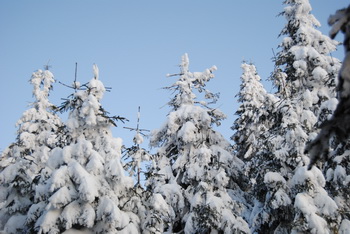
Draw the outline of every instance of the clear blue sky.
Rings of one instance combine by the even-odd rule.
[[[16,129],[15,124],[32,100],[32,87],[28,82],[33,71],[39,69],[49,62],[56,80],[68,84],[73,83],[75,63],[78,62],[78,81],[87,82],[93,77],[92,66],[95,62],[99,67],[101,79],[105,86],[112,87],[112,92],[106,94],[102,103],[111,114],[124,116],[131,121],[125,125],[121,124],[113,132],[115,137],[122,137],[125,143],[130,144],[133,135],[121,126],[135,127],[137,107],[141,105],[141,127],[148,129],[159,128],[163,123],[169,110],[165,105],[171,96],[169,92],[160,88],[173,84],[176,78],[166,78],[166,73],[177,73],[181,55],[185,53],[189,54],[191,71],[201,71],[214,65],[218,67],[215,78],[210,81],[209,89],[214,92],[220,92],[221,96],[217,106],[229,117],[223,123],[219,130],[228,140],[232,133],[230,129],[235,118],[234,114],[238,106],[235,96],[239,90],[242,59],[255,64],[262,79],[266,80],[273,68],[271,60],[273,56],[272,49],[278,51],[277,47],[281,40],[278,36],[285,22],[284,16],[276,17],[283,9],[282,1],[270,0],[179,0],[175,1],[157,0],[140,1],[84,0],[34,0],[30,1],[20,0],[14,1],[0,0],[0,56],[1,84],[0,101],[1,105],[0,124],[0,151],[16,139]],[[311,0],[314,15],[322,23],[321,32],[328,34],[327,18],[337,10],[347,6],[348,1],[335,0]],[[53,104],[60,104],[60,99],[68,96],[72,90],[56,83],[50,99]],[[340,47],[335,57],[342,59],[344,49]],[[267,91],[271,91],[271,86],[265,81]],[[343,40],[341,35],[337,40]]]

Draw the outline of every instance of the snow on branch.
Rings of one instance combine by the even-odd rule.
[[[335,135],[342,143],[349,138],[350,130],[350,58],[350,6],[348,7],[337,11],[335,15],[331,15],[328,22],[332,27],[329,37],[334,38],[340,30],[345,34],[344,42],[345,56],[339,73],[338,92],[338,96],[339,102],[330,120],[326,120],[321,126],[321,130],[317,137],[305,147],[305,153],[309,153],[310,161],[308,169],[311,169],[312,167],[319,159],[327,157],[330,144],[331,137]]]

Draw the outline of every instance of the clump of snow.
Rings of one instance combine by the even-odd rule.
[[[73,161],[68,165],[69,171],[69,175],[72,179],[78,186],[77,190],[82,201],[92,202],[96,199],[95,198],[99,196],[99,192],[98,194],[99,189],[97,186],[97,182],[95,177],[91,176],[79,163]]]
[[[339,234],[347,234],[349,232],[350,228],[350,221],[348,219],[344,219],[341,224],[339,230]]]
[[[303,122],[308,129],[312,129],[317,122],[317,118],[313,112],[309,110],[303,110],[300,120]]]
[[[96,215],[95,211],[91,204],[87,203],[86,203],[81,207],[82,211],[82,212],[79,218],[79,223],[83,223],[87,226],[85,227],[93,227],[95,221]]]
[[[221,189],[225,188],[229,181],[229,179],[226,174],[224,170],[220,170],[220,171],[215,177],[216,186],[220,189]]]
[[[273,199],[271,201],[271,206],[273,209],[277,209],[278,207],[290,205],[292,202],[290,198],[283,189],[278,189],[274,194]]]
[[[295,198],[295,202],[294,205],[296,209],[300,210],[307,222],[308,227],[316,233],[322,233],[326,234],[330,233],[326,219],[328,219],[328,217],[332,217],[336,214],[338,207],[334,200],[328,196],[327,192],[324,189],[325,184],[325,180],[322,173],[318,168],[314,167],[310,170],[305,167],[301,167],[297,169],[297,170],[292,180],[294,186],[303,185],[307,188],[304,192],[298,193]]]
[[[72,198],[71,193],[66,186],[65,186],[56,191],[49,199],[51,205],[55,208],[60,208],[66,205],[70,202],[71,202]]]
[[[59,230],[56,224],[58,220],[61,213],[61,209],[56,209],[52,208],[50,209],[45,211],[43,215],[40,216],[36,223],[36,227],[39,227],[39,233],[59,233]]]
[[[328,100],[324,102],[323,102],[320,108],[323,109],[327,109],[331,111],[331,112],[335,111],[336,107],[337,106],[339,101],[338,100],[337,98],[332,98]]]
[[[306,219],[309,224],[311,230],[316,233],[325,234],[329,234],[330,232],[328,228],[327,222],[322,218],[320,216],[316,215],[317,209],[312,203],[313,203],[313,199],[309,196],[306,194],[302,193],[297,195],[295,199],[295,206],[299,208],[303,213]]]
[[[276,172],[267,172],[264,177],[264,183],[267,184],[271,184],[271,186],[275,186],[278,183],[286,184],[286,180],[282,177],[280,173]]]
[[[61,215],[60,214],[60,219],[65,222],[65,227],[68,231],[74,224],[78,224],[79,217],[81,213],[81,204],[80,204],[76,201],[74,201],[72,202],[66,206],[64,208]],[[80,223],[84,225],[86,223]]]
[[[51,182],[50,191],[52,192],[56,190],[57,188],[61,188],[63,186],[68,182],[69,178],[67,178],[68,174],[68,168],[67,166],[63,166],[59,168],[52,173]]]
[[[311,181],[311,182],[316,184],[322,187],[324,187],[326,182],[324,177],[322,173],[318,168],[314,167],[310,170],[306,170],[308,169],[305,167],[301,167],[297,169],[292,179],[292,181],[293,185],[304,184],[308,182],[306,181]]]
[[[65,231],[61,234],[93,234],[93,232],[91,230],[87,229],[78,230],[76,229],[70,229]]]
[[[14,215],[13,214],[7,222],[4,228],[5,233],[21,233],[21,231],[22,231],[26,221],[26,215],[18,214]]]
[[[157,193],[153,195],[152,199],[152,203],[154,207],[155,210],[164,215],[165,214],[170,214],[170,211],[167,203],[164,199],[162,195],[158,193]]]
[[[138,145],[142,144],[144,140],[142,136],[139,132],[137,132],[134,137],[133,140],[134,143]]]
[[[323,80],[328,76],[328,72],[321,67],[319,66],[315,68],[312,72],[313,77],[318,80]]]
[[[80,89],[81,85],[80,82],[76,81],[72,83],[72,87],[75,89]]]
[[[189,121],[185,123],[178,132],[178,137],[180,138],[185,142],[183,143],[187,143],[194,142],[196,140],[196,136],[197,130],[195,126],[192,122]]]

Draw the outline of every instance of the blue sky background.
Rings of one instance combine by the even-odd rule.
[[[233,133],[230,129],[236,117],[234,114],[238,106],[235,96],[239,90],[241,71],[240,64],[244,60],[255,64],[261,77],[265,81],[273,69],[272,56],[282,38],[277,38],[285,23],[284,17],[278,15],[283,9],[282,1],[262,0],[179,0],[175,1],[165,0],[132,1],[110,0],[62,0],[58,1],[48,0],[17,1],[0,0],[0,60],[1,82],[0,103],[1,107],[0,122],[0,152],[16,139],[16,129],[15,124],[32,100],[32,87],[28,82],[33,71],[41,69],[48,61],[56,80],[70,85],[74,79],[75,62],[78,62],[78,81],[85,83],[93,77],[92,68],[93,62],[98,65],[100,72],[100,80],[113,90],[105,95],[102,104],[111,114],[124,116],[131,121],[112,130],[115,137],[122,137],[126,144],[130,146],[133,135],[122,126],[136,127],[137,108],[141,105],[141,128],[152,129],[159,128],[164,122],[169,109],[165,105],[171,96],[170,92],[161,88],[175,83],[176,77],[165,77],[169,73],[177,73],[181,56],[185,53],[189,54],[191,72],[200,71],[215,65],[219,68],[208,86],[211,91],[221,93],[220,99],[215,106],[220,108],[228,117],[218,129],[228,140]],[[338,0],[311,0],[312,12],[322,25],[320,29],[324,34],[328,34],[327,18],[337,10],[348,5],[348,1]],[[66,97],[73,91],[56,82],[49,101],[57,105],[61,103],[61,99]],[[342,60],[343,48],[339,46],[339,51],[332,55]],[[273,91],[269,82],[263,82],[268,91]],[[343,40],[342,34],[335,39]]]

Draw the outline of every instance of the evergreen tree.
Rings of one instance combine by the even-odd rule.
[[[61,233],[67,230],[85,230],[97,233],[139,233],[139,218],[133,211],[136,204],[131,198],[130,191],[133,186],[132,178],[126,176],[121,163],[121,155],[122,139],[112,137],[111,128],[120,117],[109,117],[100,103],[106,88],[98,78],[98,68],[94,64],[94,78],[80,90],[77,90],[65,104],[63,109],[71,109],[66,124],[66,134],[69,135],[64,146],[53,149],[46,167],[42,172],[40,182],[36,189],[35,200],[28,213],[27,222],[29,231],[43,233]]]
[[[140,129],[140,106],[138,112],[137,124],[137,128],[123,127],[131,131],[135,131],[135,135],[133,139],[134,145],[125,149],[124,154],[125,163],[123,168],[129,173],[130,177],[135,178],[136,176],[136,183],[130,193],[130,199],[135,203],[134,210],[137,214],[143,224],[146,218],[146,208],[148,194],[145,190],[143,184],[141,180],[142,173],[146,173],[141,169],[145,167],[145,162],[149,162],[152,156],[148,151],[140,146],[144,141],[144,136],[147,136],[142,132],[150,130]]]
[[[6,233],[19,233],[23,231],[25,219],[28,210],[34,199],[34,191],[37,184],[40,173],[49,157],[50,152],[58,143],[57,139],[59,130],[62,126],[61,119],[52,111],[56,108],[49,102],[48,97],[54,81],[53,74],[49,71],[38,70],[32,74],[30,82],[33,86],[33,94],[35,100],[31,108],[24,112],[22,116],[17,123],[18,129],[16,142],[10,145],[2,154],[0,164],[0,230],[4,228]]]
[[[260,197],[260,203],[256,204],[253,214],[253,220],[262,220],[255,224],[254,230],[258,232],[290,232],[293,225],[295,230],[301,230],[312,227],[311,219],[302,212],[301,202],[294,202],[296,196],[302,198],[299,194],[307,191],[300,190],[302,184],[308,184],[299,179],[293,178],[301,184],[290,183],[296,170],[299,176],[307,171],[299,169],[308,163],[308,159],[304,154],[305,143],[317,135],[317,126],[330,116],[336,105],[337,101],[335,97],[335,78],[341,63],[327,54],[336,49],[337,43],[316,29],[320,24],[311,13],[311,6],[307,0],[285,0],[286,7],[282,13],[288,22],[281,33],[284,37],[275,61],[276,67],[271,77],[277,88],[276,96],[281,100],[276,104],[276,108],[269,118],[273,124],[269,130],[269,136],[264,143],[269,149],[263,155],[265,161],[269,162],[268,165],[260,165],[261,170],[254,189],[254,197]],[[323,191],[324,183],[313,183],[317,191]],[[327,220],[328,227],[334,226],[333,220]],[[309,173],[316,173],[313,177],[319,176],[316,169]],[[304,174],[305,181],[312,177]],[[316,210],[322,216],[322,211]]]
[[[272,125],[271,116],[275,115],[274,110],[275,104],[280,101],[275,95],[267,93],[262,84],[260,76],[258,76],[255,65],[243,63],[241,66],[243,70],[241,78],[241,82],[240,90],[238,94],[238,100],[241,104],[236,113],[237,117],[232,128],[235,132],[231,139],[235,142],[234,146],[235,154],[245,162],[245,174],[250,176],[249,187],[245,195],[250,203],[250,211],[246,215],[251,227],[252,231],[256,231],[256,227],[268,221],[270,210],[266,206],[264,210],[260,209],[265,198],[260,196],[265,193],[265,187],[261,188],[260,185],[264,184],[264,172],[261,168],[269,168],[271,161],[267,160],[266,155],[269,155],[266,143],[269,136],[268,131]]]
[[[321,171],[316,167],[314,167],[309,171],[306,166],[297,169],[291,181],[296,193],[294,205],[295,207],[295,215],[293,224],[291,225],[292,229],[292,233],[317,233],[322,234],[339,233],[338,215],[338,207],[335,201],[330,197],[325,189],[326,181]]]
[[[341,68],[339,72],[338,93],[339,102],[330,120],[325,122],[321,127],[321,131],[315,140],[307,146],[307,150],[310,154],[311,161],[309,166],[314,170],[313,164],[320,165],[324,164],[324,170],[326,177],[326,189],[333,198],[339,210],[340,217],[337,216],[339,225],[334,228],[338,233],[347,233],[350,229],[350,213],[349,215],[350,206],[349,202],[350,196],[349,182],[350,174],[350,152],[349,129],[348,121],[349,117],[348,111],[349,99],[349,65],[349,37],[350,33],[349,28],[349,7],[337,11],[336,13],[329,18],[329,23],[333,26],[330,34],[333,39],[340,30],[345,34],[344,43],[345,57]],[[323,156],[327,156],[328,160],[324,161],[318,159],[324,159]],[[329,150],[330,146],[335,147],[334,151]]]
[[[129,172],[130,177],[135,177],[136,175],[136,186],[141,188],[141,169],[142,165],[141,165],[143,162],[150,161],[151,156],[149,152],[145,149],[140,147],[140,146],[144,141],[143,135],[144,136],[145,136],[144,131],[148,131],[149,133],[149,130],[139,128],[140,114],[140,107],[139,107],[137,123],[137,127],[136,128],[124,127],[125,128],[136,132],[134,137],[133,140],[134,145],[128,148],[126,148],[125,153],[125,160],[127,161],[124,166],[125,170]]]
[[[337,11],[336,14],[330,16],[328,22],[332,27],[330,35],[333,39],[340,30],[345,33],[344,46],[346,55],[343,61],[343,64],[339,72],[339,81],[338,88],[337,86],[339,102],[334,112],[332,117],[321,126],[321,130],[317,137],[307,146],[306,151],[310,155],[311,161],[308,168],[311,168],[315,162],[328,156],[330,144],[330,137],[336,136],[340,142],[346,142],[350,136],[349,131],[350,127],[349,122],[349,116],[348,112],[349,106],[350,87],[349,64],[350,57],[349,56],[349,38],[350,34],[349,27],[349,7]]]
[[[339,226],[339,233],[347,233],[344,230],[350,230],[350,213],[349,215],[350,206],[349,202],[350,196],[349,181],[350,183],[350,141],[348,140],[342,143],[338,144],[336,149],[330,154],[329,159],[325,162],[324,169],[326,177],[326,188],[328,192],[332,197],[336,203],[338,207],[340,216],[338,218]]]
[[[155,175],[147,180],[148,189],[155,192],[150,198],[150,202],[153,206],[146,223],[146,230],[153,233],[174,232],[197,233],[225,232],[236,233],[250,233],[247,223],[241,217],[242,204],[238,197],[232,198],[227,189],[230,178],[238,179],[243,162],[230,153],[230,144],[224,139],[222,135],[213,129],[213,124],[218,124],[225,116],[217,109],[208,108],[209,103],[202,101],[197,101],[195,91],[204,92],[207,99],[213,99],[217,96],[205,89],[205,84],[214,77],[212,73],[217,67],[208,68],[203,72],[190,72],[187,53],[182,58],[180,66],[181,71],[179,80],[168,89],[175,90],[176,96],[168,103],[172,109],[164,125],[152,133],[151,145],[159,148],[155,157],[156,165],[151,168],[150,174]]]
[[[235,141],[234,148],[237,156],[243,160],[246,160],[256,153],[263,146],[262,142],[265,137],[265,133],[270,127],[272,123],[269,123],[267,118],[271,115],[271,110],[269,108],[274,107],[272,106],[279,101],[274,95],[267,93],[262,84],[261,79],[256,70],[255,65],[244,63],[241,66],[243,73],[241,77],[241,81],[240,90],[238,94],[238,100],[241,104],[236,113],[238,117],[235,121],[231,129],[235,131],[235,132],[231,139]]]

